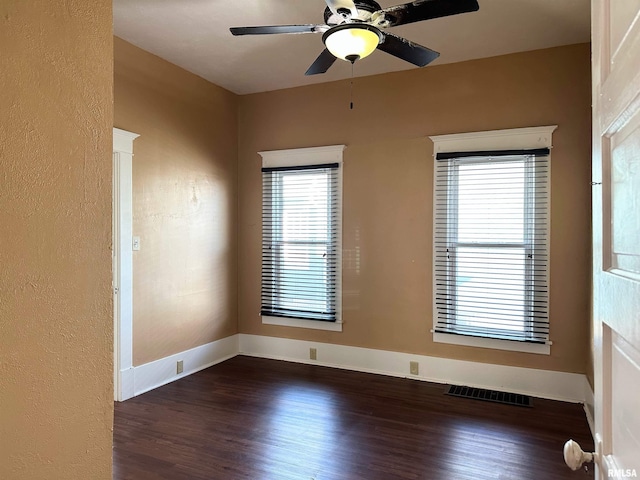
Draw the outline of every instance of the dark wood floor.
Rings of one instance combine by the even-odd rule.
[[[392,479],[521,480],[591,479],[593,473],[572,472],[563,464],[562,444],[571,436],[587,450],[594,447],[581,405],[535,399],[533,408],[509,406],[446,396],[443,385],[321,367],[240,356],[115,406],[114,447],[114,479],[157,479],[356,480]]]

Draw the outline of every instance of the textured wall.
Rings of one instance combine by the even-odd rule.
[[[349,82],[338,82],[241,97],[239,120],[239,296],[239,328],[242,333],[276,336],[493,363],[583,373],[587,371],[590,277],[590,50],[587,44],[537,51],[356,79],[354,85],[355,110],[349,111]],[[433,343],[431,339],[432,317],[432,219],[433,147],[428,135],[546,125],[559,124],[553,138],[551,186],[552,191],[550,304],[552,351],[550,356],[508,352]],[[259,151],[346,143],[344,161],[343,274],[344,332],[326,332],[262,325],[259,315],[260,288],[261,184]],[[333,67],[348,69],[348,65],[339,62]]]
[[[111,0],[45,0],[36,1],[2,0],[0,8],[0,478],[9,480],[32,479],[110,479],[113,412],[111,262],[112,40]]]
[[[141,240],[141,250],[134,252],[133,265],[134,339],[134,365],[139,365],[237,333],[236,245],[237,151],[237,96],[120,39],[115,37],[115,126],[141,135],[134,143],[133,179],[133,231]]]

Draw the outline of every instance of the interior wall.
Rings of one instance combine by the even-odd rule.
[[[133,234],[140,237],[141,249],[133,252],[133,361],[136,366],[237,333],[236,223],[237,173],[237,96],[116,37],[114,41],[115,97],[115,127],[141,134],[134,142],[133,178]]]
[[[112,0],[54,0],[40,1],[2,0],[0,10],[0,222],[0,479],[111,479],[113,408],[111,262],[112,77]]]
[[[501,364],[586,374],[589,343],[588,335],[590,294],[590,45],[583,44],[354,79],[354,109],[349,111],[349,81],[342,81],[240,97],[239,133],[239,332]],[[427,137],[432,135],[558,124],[553,139],[551,185],[551,259],[550,288],[551,356],[432,343],[432,250],[433,144]],[[260,318],[261,221],[261,160],[258,151],[318,146],[346,143],[344,159],[343,266],[343,333],[264,325]],[[351,69],[347,62],[338,62],[331,68]]]

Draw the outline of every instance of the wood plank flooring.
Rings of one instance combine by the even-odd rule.
[[[422,479],[445,480],[528,480],[593,479],[593,470],[572,472],[563,464],[562,447],[566,439],[573,438],[586,450],[594,447],[581,405],[535,399],[533,408],[510,406],[443,395],[445,385],[286,362],[238,356],[225,362],[115,406],[114,445],[114,480],[182,479],[331,480]]]

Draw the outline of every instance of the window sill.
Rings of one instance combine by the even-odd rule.
[[[437,343],[442,343],[475,347],[530,353],[545,355],[550,355],[550,344],[540,344],[520,342],[487,338],[471,337],[433,332],[433,341]]]
[[[342,322],[328,322],[324,321],[289,318],[280,317],[262,316],[262,324],[311,329],[321,330],[342,332]]]

